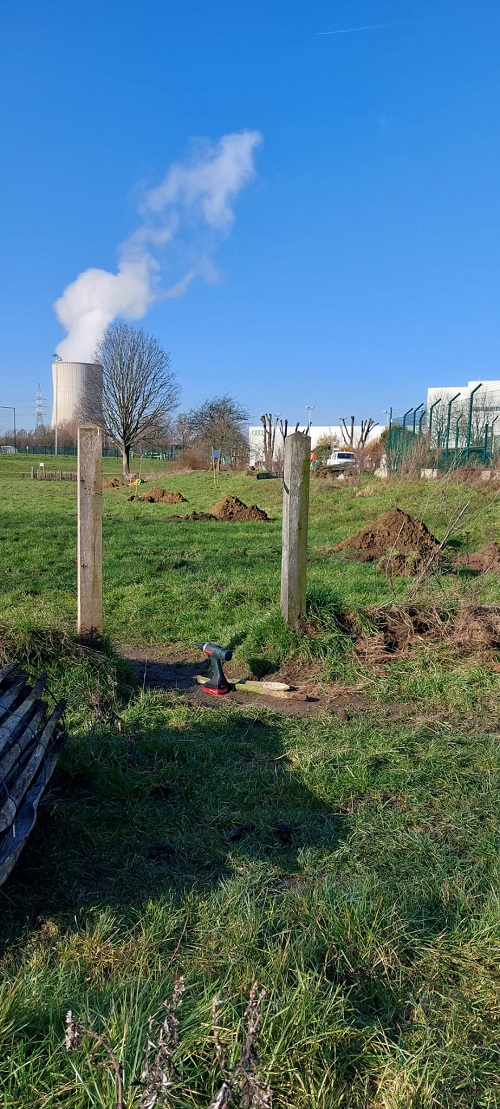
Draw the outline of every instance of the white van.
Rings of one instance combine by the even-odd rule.
[[[333,468],[342,468],[351,465],[355,462],[355,456],[354,452],[345,450],[335,450],[326,461],[325,466]]]

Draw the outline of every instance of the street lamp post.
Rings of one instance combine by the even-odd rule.
[[[312,406],[307,405],[305,406],[308,413],[308,417],[307,432],[308,434],[311,424],[311,413],[314,409],[314,406]]]
[[[4,408],[13,411],[13,427],[14,451],[17,452],[16,431],[16,410],[14,406],[0,405],[0,408]]]

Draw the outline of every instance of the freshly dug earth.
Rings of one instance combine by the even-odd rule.
[[[351,632],[355,638],[354,649],[359,659],[367,665],[375,667],[408,656],[418,644],[438,645],[447,644],[461,657],[478,655],[489,658],[495,657],[500,645],[500,605],[464,605],[455,613],[437,609],[414,606],[402,607],[395,605],[387,605],[379,608],[368,608],[367,612],[373,625],[373,633],[355,637],[355,629]]]
[[[219,520],[236,520],[249,521],[253,520],[264,521],[269,519],[267,513],[256,505],[248,507],[234,495],[229,495],[219,500],[211,510],[211,514]]]
[[[103,488],[117,488],[122,487],[126,484],[124,481],[116,477],[103,482]]]
[[[415,568],[437,550],[439,543],[422,522],[415,517],[406,513],[398,508],[394,507],[354,535],[335,545],[334,550],[339,551],[344,550],[354,553],[363,561],[370,561],[389,555],[389,561],[397,555],[413,555],[411,563]],[[402,572],[400,566],[398,572]]]
[[[491,542],[483,547],[473,552],[456,556],[454,564],[480,573],[491,572],[500,572],[500,545],[495,542]]]
[[[158,487],[154,487],[137,497],[137,499],[143,502],[154,503],[175,504],[182,503],[187,503],[186,498],[178,492],[170,492]]]

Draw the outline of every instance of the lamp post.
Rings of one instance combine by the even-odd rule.
[[[57,364],[62,361],[61,357],[56,353],[54,353],[53,358],[56,365],[56,372],[54,375],[54,396],[55,418],[54,443],[54,455],[58,455],[58,378],[59,376],[57,368]]]
[[[13,427],[14,451],[17,452],[16,431],[16,410],[14,406],[0,405],[0,408],[8,409],[13,411]]]
[[[307,405],[305,406],[308,413],[308,417],[307,432],[308,434],[311,424],[311,413],[314,409],[314,406],[312,406]]]

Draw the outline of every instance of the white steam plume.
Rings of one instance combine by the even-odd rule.
[[[233,202],[242,188],[255,175],[254,152],[262,138],[258,131],[243,131],[223,136],[218,143],[198,142],[193,147],[191,159],[185,164],[173,163],[160,185],[146,193],[141,206],[142,224],[120,247],[117,273],[95,268],[82,272],[65,290],[54,306],[57,318],[67,331],[67,336],[56,347],[57,354],[65,361],[91,361],[97,344],[107,326],[118,316],[131,320],[141,319],[156,300],[184,295],[193,279],[198,276],[210,281],[217,275],[209,256],[222,236],[228,233],[234,220]],[[166,289],[161,288],[162,252],[167,246],[171,252],[171,266],[184,262],[179,278]]]

